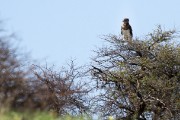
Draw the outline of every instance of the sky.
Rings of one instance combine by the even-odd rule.
[[[134,37],[143,37],[154,29],[159,24],[168,29],[176,27],[180,31],[180,0],[148,0],[150,1],[142,0],[0,0],[0,19],[3,23],[4,28],[11,32],[15,33],[18,39],[21,40],[20,45],[23,51],[27,51],[31,53],[32,58],[38,60],[42,62],[47,62],[61,66],[72,59],[80,65],[86,64],[90,62],[92,57],[96,54],[92,51],[98,48],[103,46],[104,42],[101,38],[101,36],[111,34],[120,35],[120,27],[122,23],[122,19],[126,17],[130,19],[130,23],[133,29]]]

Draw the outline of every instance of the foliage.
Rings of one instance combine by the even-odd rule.
[[[29,112],[27,111],[21,112],[9,110],[1,109],[0,112],[0,120],[91,120],[91,118],[85,115],[79,116],[72,116],[68,115],[64,116],[61,117],[61,116],[58,117],[55,113],[51,112],[42,112],[38,111],[34,112]]]
[[[12,109],[24,111],[25,110],[38,110],[45,111],[49,110],[54,111],[60,115],[70,114],[73,115],[81,114],[89,111],[88,102],[88,92],[91,90],[86,81],[85,83],[82,78],[85,76],[85,72],[81,72],[77,66],[76,68],[72,61],[68,69],[63,68],[59,71],[54,70],[53,67],[39,66],[32,64],[26,65],[26,59],[22,58],[16,47],[15,49],[9,41],[14,38],[10,36],[2,37],[0,35],[0,107],[10,108]]]
[[[24,86],[24,85],[26,81],[26,76],[28,72],[28,70],[24,69],[25,62],[22,62],[23,59],[20,59],[20,56],[17,56],[17,51],[15,48],[14,49],[10,43],[11,37],[0,37],[0,106],[4,105],[8,105],[12,103],[16,95],[20,94],[21,92],[26,91],[26,86]],[[9,41],[5,41],[8,39]]]
[[[146,120],[152,118],[155,120],[163,119],[161,120],[178,119],[180,116],[179,112],[180,106],[180,91],[179,87],[180,83],[180,45],[171,45],[170,41],[175,38],[177,39],[177,35],[175,30],[164,31],[159,25],[158,28],[152,33],[147,36],[144,40],[140,40],[136,39],[131,43],[121,40],[118,36],[112,35],[106,36],[105,39],[109,43],[109,47],[104,47],[96,51],[97,56],[93,59],[94,63],[91,70],[93,79],[97,80],[97,87],[105,90],[97,97],[97,101],[101,101],[96,110],[102,112],[104,116],[114,115],[117,119],[122,119],[133,120],[131,119]]]
[[[50,68],[46,67],[34,66],[34,73],[38,82],[38,88],[40,92],[38,96],[39,97],[40,96],[39,100],[44,102],[44,107],[55,111],[59,114],[61,115],[68,114],[81,114],[88,111],[89,110],[88,105],[88,94],[91,89],[88,88],[88,84],[81,79],[86,75],[77,70],[80,68],[76,68],[73,62],[72,60],[72,62],[69,66],[68,70],[64,68],[59,72],[55,71],[52,67]]]

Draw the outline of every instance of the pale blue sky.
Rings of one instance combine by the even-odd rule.
[[[124,17],[128,17],[130,19],[130,23],[133,29],[134,36],[142,37],[155,28],[157,24],[161,24],[166,28],[173,28],[175,25],[178,30],[180,29],[180,0],[111,0],[0,0],[0,19],[6,23],[5,28],[12,32],[14,32],[22,39],[21,46],[25,48],[30,51],[33,58],[43,60],[45,57],[47,62],[54,63],[60,65],[64,64],[68,60],[72,59],[76,59],[76,63],[80,64],[84,64],[89,62],[93,54],[92,51],[96,49],[96,47],[100,47],[105,43],[98,37],[102,35],[113,34],[119,35],[121,22]]]

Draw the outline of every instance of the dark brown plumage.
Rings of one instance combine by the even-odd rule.
[[[121,34],[124,35],[123,30],[129,30],[131,36],[133,36],[132,29],[131,25],[129,23],[129,19],[127,18],[126,17],[123,21],[123,25],[121,27]]]

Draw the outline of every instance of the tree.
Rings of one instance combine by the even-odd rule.
[[[15,45],[8,42],[13,38],[10,36],[5,37],[0,37],[0,108],[4,107],[7,108],[24,111],[25,110],[34,110],[32,111],[39,110],[43,111],[46,110],[51,110],[55,111],[58,115],[71,114],[73,115],[88,112],[89,108],[88,104],[88,94],[90,90],[88,86],[87,82],[84,81],[86,76],[85,72],[80,72],[80,68],[76,67],[73,62],[69,65],[69,69],[64,68],[58,72],[51,67],[48,68],[47,66],[44,67],[31,64],[27,65],[26,63],[26,59],[23,59],[17,49],[12,46]]]
[[[20,56],[17,56],[17,49],[13,48],[11,45],[10,41],[12,37],[10,36],[1,36],[0,39],[0,100],[1,106],[6,105],[10,105],[13,101],[15,96],[21,92],[26,88],[24,85],[26,78],[27,71],[25,70],[23,66],[26,63],[21,61],[24,59],[20,59]],[[6,41],[7,40],[9,41]]]
[[[88,83],[83,80],[84,78],[85,80],[85,74],[79,71],[79,68],[76,68],[72,61],[69,69],[64,68],[60,71],[58,72],[51,67],[45,67],[41,66],[33,65],[32,70],[33,73],[31,78],[29,78],[26,84],[23,85],[27,88],[24,91],[15,96],[14,95],[14,100],[11,107],[14,109],[20,110],[24,110],[26,109],[30,110],[53,111],[59,115],[65,115],[67,114],[76,115],[90,112],[89,111],[88,94],[91,90],[89,86],[88,88]]]
[[[146,120],[150,119],[157,120],[166,120],[173,119],[175,120],[180,119],[180,91],[179,87],[180,83],[180,45],[171,45],[170,41],[176,38],[178,38],[176,30],[170,30],[168,31],[162,30],[161,26],[158,26],[158,28],[148,35],[144,40],[140,40],[136,39],[131,44],[118,38],[118,36],[112,35],[105,36],[105,40],[109,43],[109,47],[103,47],[96,51],[97,56],[93,60],[94,62],[91,70],[93,79],[97,80],[97,87],[103,89],[103,91],[96,100],[101,101],[96,110],[100,110],[105,117],[110,115],[116,117],[116,119],[136,120]]]
[[[89,108],[88,99],[88,94],[91,90],[89,86],[88,88],[88,83],[84,81],[85,77],[85,73],[78,70],[81,68],[76,68],[73,62],[69,65],[69,69],[67,69],[63,68],[60,72],[53,70],[53,67],[48,68],[47,66],[45,67],[35,66],[34,73],[37,79],[35,81],[35,85],[32,86],[37,86],[35,90],[37,95],[33,98],[37,98],[44,104],[43,108],[45,109],[52,110],[59,114],[59,115],[72,114],[72,115],[76,114],[80,114],[88,112]],[[38,82],[38,87],[37,85]]]

